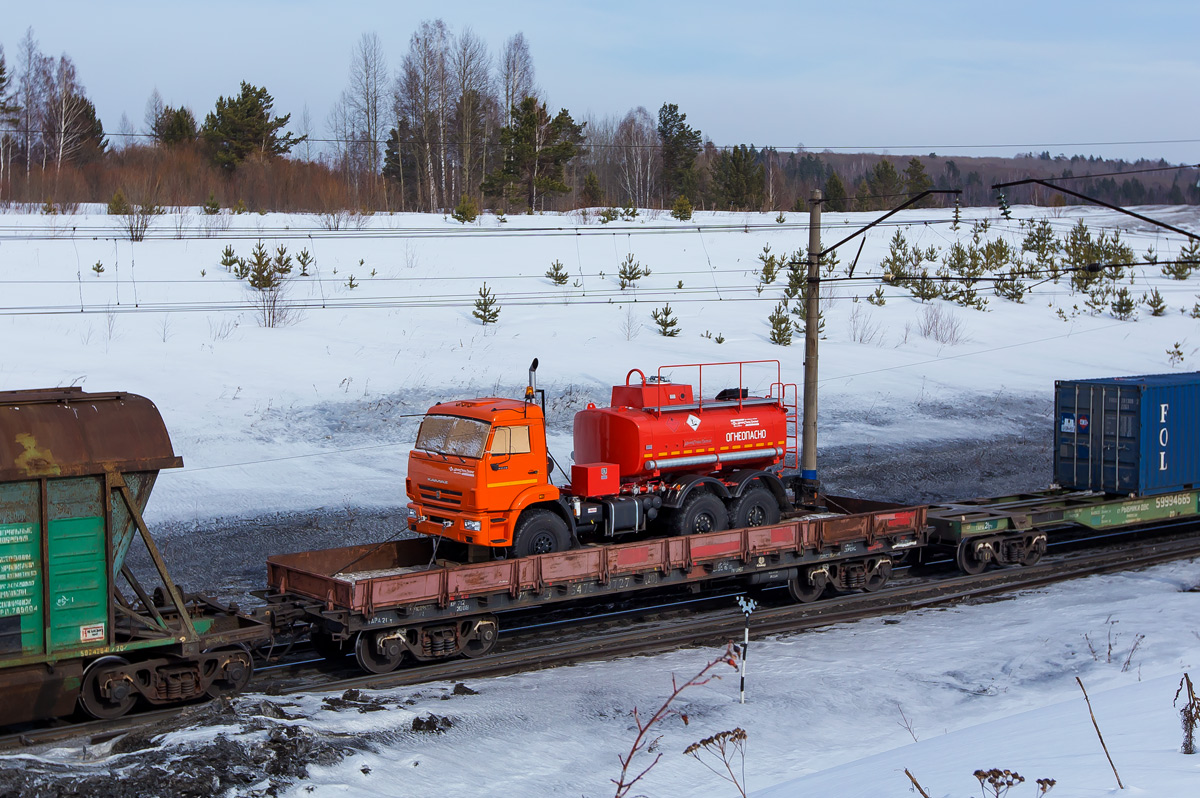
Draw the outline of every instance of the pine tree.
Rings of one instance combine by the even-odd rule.
[[[500,130],[500,144],[505,155],[503,164],[483,181],[483,192],[493,196],[505,196],[519,188],[530,213],[535,212],[541,199],[550,194],[567,192],[571,189],[564,181],[565,164],[580,153],[584,139],[583,124],[576,124],[565,108],[551,119],[544,104],[539,103],[535,97],[528,97],[513,108],[512,124]]]
[[[1115,318],[1122,320],[1129,320],[1133,315],[1136,307],[1136,303],[1128,288],[1122,287],[1116,294],[1110,305],[1111,310]]]
[[[231,245],[227,245],[222,252],[222,257],[220,263],[228,272],[232,272],[233,268],[238,265],[239,260],[235,253],[234,249]]]
[[[994,291],[997,295],[1018,303],[1022,303],[1024,297],[1028,290],[1027,286],[1014,274],[1010,273],[1006,275],[998,275],[994,283]]]
[[[880,307],[885,305],[886,301],[883,288],[882,286],[878,286],[873,294],[870,295],[866,298],[869,303]]]
[[[767,319],[771,327],[769,338],[771,343],[782,346],[790,346],[792,342],[793,332],[792,324],[786,302],[779,302]]]
[[[1022,252],[1033,253],[1034,257],[1035,276],[1042,275],[1048,276],[1057,281],[1061,273],[1060,263],[1057,257],[1062,247],[1048,220],[1044,218],[1035,225],[1031,225],[1030,229],[1022,243]]]
[[[904,191],[911,196],[934,188],[933,182],[926,172],[923,164],[919,158],[913,157],[909,162],[904,173]],[[927,198],[918,203],[918,207],[927,207],[932,204],[932,198]]]
[[[937,298],[941,295],[941,288],[937,282],[929,277],[928,269],[922,269],[919,277],[910,281],[910,289],[915,297],[923,302],[927,302]]]
[[[560,286],[564,285],[568,282],[569,276],[568,272],[564,269],[563,265],[558,259],[551,263],[551,268],[544,275],[552,281],[554,285]]]
[[[694,164],[701,147],[701,133],[686,124],[686,113],[680,113],[677,104],[664,103],[659,110],[657,130],[661,146],[662,179],[663,197],[679,195],[695,199],[697,179]]]
[[[604,205],[604,194],[598,178],[594,171],[589,170],[585,176],[582,193],[583,202],[586,207],[599,207]]]
[[[216,198],[214,193],[210,191],[209,197],[202,207],[204,214],[209,215],[217,215],[220,211],[220,206]]]
[[[497,303],[497,299],[484,282],[483,286],[479,290],[479,297],[475,300],[472,315],[481,321],[482,325],[494,324],[498,321],[498,317],[501,309]]]
[[[118,187],[107,205],[107,213],[110,215],[119,215],[126,216],[132,213],[132,209],[123,191]]]
[[[308,267],[314,264],[315,260],[305,247],[297,254],[296,258],[297,262],[300,266],[300,272],[299,276],[306,277],[310,276],[308,272]]]
[[[713,162],[712,168],[713,188],[716,204],[722,208],[732,210],[759,210],[762,204],[765,184],[765,172],[763,164],[758,161],[758,153],[742,144],[719,152]]]
[[[473,199],[468,195],[464,193],[461,197],[460,201],[452,213],[452,218],[463,224],[471,223],[478,217],[478,209]]]
[[[643,277],[651,275],[650,269],[641,267],[639,263],[635,261],[632,253],[629,253],[623,262],[620,264],[618,274],[620,291],[630,287],[636,287],[636,283]]]
[[[1165,300],[1158,289],[1154,288],[1149,294],[1143,297],[1144,302],[1150,310],[1152,316],[1159,317],[1166,315],[1167,307]]]
[[[277,287],[282,277],[276,271],[267,250],[262,241],[258,241],[253,249],[248,264],[249,268],[248,281],[252,288],[262,291]]]
[[[892,163],[885,158],[878,162],[867,178],[869,191],[872,196],[871,201],[872,205],[871,210],[877,210],[889,207],[895,204],[896,197],[904,192],[904,182]]]
[[[150,131],[156,142],[169,147],[195,142],[199,135],[195,118],[191,111],[185,107],[173,108],[167,105],[154,121]]]
[[[681,194],[675,201],[671,211],[671,216],[680,221],[687,221],[691,219],[693,214],[693,206],[686,196]]]
[[[847,194],[844,184],[836,172],[831,170],[822,190],[825,202],[824,209],[835,212],[843,212],[847,210]]]
[[[1192,239],[1180,249],[1179,255],[1173,260],[1163,263],[1160,268],[1165,276],[1178,280],[1187,280],[1194,270],[1200,269],[1200,240]]]
[[[651,316],[653,320],[659,328],[660,334],[665,337],[677,337],[680,333],[680,329],[678,326],[678,319],[674,316],[668,302],[663,308],[652,310]]]
[[[105,270],[103,264],[99,260],[90,268],[95,274],[98,278]]]
[[[210,149],[215,163],[226,170],[233,171],[254,151],[270,157],[286,154],[296,145],[306,140],[306,136],[295,137],[290,133],[280,134],[290,119],[290,114],[279,117],[272,116],[274,98],[265,90],[242,81],[239,96],[219,97],[214,110],[207,115],[200,134]]]
[[[276,248],[276,253],[272,261],[272,267],[278,277],[285,277],[291,274],[292,270],[292,258],[288,254],[285,246],[281,245]]]

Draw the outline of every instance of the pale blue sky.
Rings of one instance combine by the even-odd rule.
[[[4,3],[2,42],[11,69],[23,31],[31,25],[44,53],[71,55],[108,131],[117,131],[122,113],[141,129],[146,99],[156,86],[168,104],[190,106],[201,120],[219,96],[233,94],[242,80],[267,87],[276,99],[276,111],[298,118],[306,103],[320,137],[330,107],[346,83],[351,51],[364,31],[380,35],[393,70],[398,67],[419,20],[442,17],[455,33],[469,25],[497,52],[507,36],[522,30],[530,44],[539,84],[552,107],[567,107],[574,116],[619,114],[643,104],[653,115],[663,102],[676,102],[692,124],[718,144],[832,147],[926,153],[1005,154],[1026,149],[1200,162],[1200,142],[1098,146],[1098,142],[1200,139],[1199,3],[1182,1],[900,2],[631,2],[616,0],[578,4],[565,1],[329,2],[84,2]],[[1017,145],[999,150],[979,149],[992,143]]]

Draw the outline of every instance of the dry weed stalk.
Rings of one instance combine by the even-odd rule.
[[[1180,710],[1181,724],[1183,731],[1183,743],[1180,751],[1185,754],[1196,754],[1195,741],[1195,731],[1200,715],[1200,702],[1197,697],[1189,675],[1185,673],[1182,678],[1172,706],[1177,706],[1181,694],[1186,690],[1185,697],[1188,701]]]
[[[717,776],[731,783],[742,797],[746,796],[745,785],[745,750],[747,733],[739,727],[732,730],[723,731],[688,746],[684,753],[694,758]],[[704,758],[705,754],[719,761],[724,770],[724,773]],[[738,760],[738,772],[734,772],[734,759]]]
[[[1093,724],[1103,749],[1116,778],[1119,789],[1125,789],[1104,741],[1093,711],[1088,696],[1080,678],[1076,676],[1076,680],[1083,692]]]
[[[722,655],[709,662],[692,678],[681,684],[672,676],[672,692],[663,703],[649,718],[644,720],[636,707],[632,713],[638,732],[628,752],[617,756],[622,766],[619,778],[610,780],[616,785],[615,798],[626,798],[636,784],[652,770],[662,757],[662,752],[657,752],[653,760],[635,775],[631,769],[633,761],[640,753],[654,751],[662,735],[653,736],[653,729],[672,716],[679,716],[686,726],[688,722],[687,715],[672,708],[673,702],[689,687],[704,685],[719,677],[711,671],[720,664],[726,664],[737,670],[737,652],[731,641]]]

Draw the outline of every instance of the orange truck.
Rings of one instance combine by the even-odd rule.
[[[613,386],[609,407],[589,405],[574,416],[574,462],[566,485],[554,485],[551,472],[557,464],[547,447],[544,391],[535,388],[537,359],[533,360],[524,399],[484,398],[444,402],[429,408],[408,461],[409,529],[470,546],[477,556],[526,556],[565,550],[587,542],[644,532],[680,535],[775,524],[798,503],[800,479],[783,468],[797,454],[798,394],[795,384],[783,383],[778,360],[662,366],[649,378],[639,369],[630,370],[623,385]],[[705,380],[738,381],[704,399]],[[681,369],[697,375],[697,385],[673,383],[669,378]],[[751,376],[768,389],[756,397],[742,387]]]

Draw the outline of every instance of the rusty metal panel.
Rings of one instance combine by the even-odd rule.
[[[597,579],[601,577],[604,560],[600,549],[588,548],[542,555],[538,555],[541,562],[541,576],[544,583],[549,584],[588,579]]]
[[[87,393],[78,388],[57,388],[40,390],[0,392],[0,482],[17,481],[43,476],[60,477],[101,474],[107,471],[150,471],[183,466],[182,459],[175,455],[166,429],[158,410],[150,400],[134,394],[119,393],[107,394]]]
[[[818,520],[820,539],[823,545],[836,545],[844,541],[866,537],[869,526],[869,516],[850,516],[845,518],[823,518]]]
[[[5,698],[0,703],[0,726],[29,722],[46,718],[60,717],[70,714],[77,699],[82,679],[82,660],[75,659],[57,663],[52,666],[38,665],[26,667],[6,668],[0,671],[0,694]]]
[[[690,554],[692,562],[702,562],[738,556],[743,552],[743,539],[742,530],[733,530],[692,535],[687,537],[690,543]]]
[[[749,543],[749,550],[751,554],[762,554],[797,550],[800,545],[799,524],[794,522],[768,527],[755,527],[747,530],[747,536]]]
[[[512,560],[468,565],[447,571],[446,585],[449,598],[453,599],[469,595],[501,591],[510,592],[518,577]]]
[[[607,569],[610,576],[614,576],[637,572],[662,570],[666,567],[667,553],[665,541],[656,541],[626,544],[608,547],[608,558]]]

